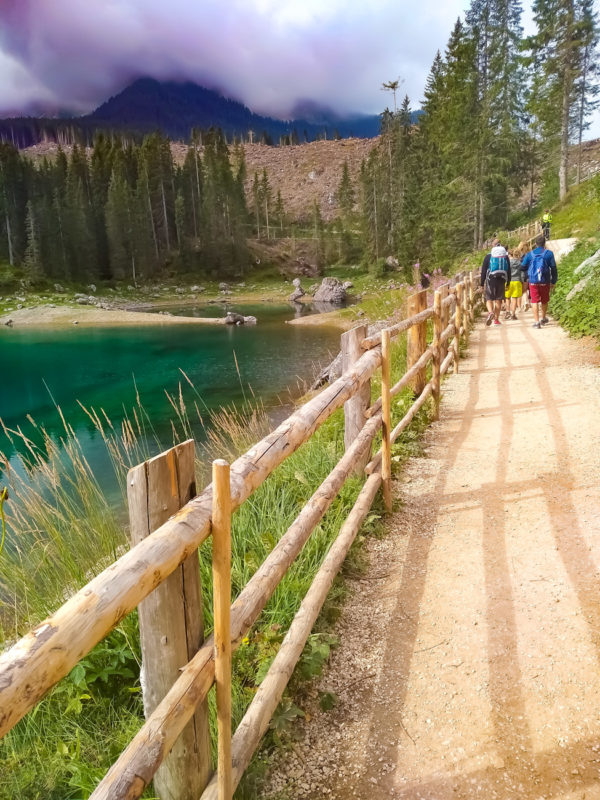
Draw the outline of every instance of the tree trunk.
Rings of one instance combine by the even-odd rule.
[[[582,80],[578,126],[578,150],[577,173],[576,183],[579,184],[581,180],[582,145],[582,140],[584,123],[585,109],[585,96],[587,77],[589,58],[589,46],[585,46],[584,57],[582,71]]]
[[[164,183],[161,179],[161,192],[162,198],[163,214],[165,230],[165,239],[167,251],[170,252],[170,241],[168,225],[168,220],[166,202],[166,198],[164,188]]]
[[[560,142],[559,187],[559,199],[564,201],[568,187],[568,181],[570,117],[573,82],[573,75],[571,65],[572,61],[573,13],[573,3],[569,2],[567,29],[565,34],[566,40],[566,51],[564,55],[564,70],[562,84],[561,133]]]

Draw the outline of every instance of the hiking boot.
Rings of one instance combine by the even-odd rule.
[[[549,324],[549,320],[547,317],[543,317],[541,321],[541,325],[545,325]]]
[[[486,326],[490,326],[492,323],[494,316],[495,315],[491,312],[489,312],[487,317],[486,320]]]
[[[506,311],[505,314],[505,320],[507,320],[511,319],[511,313],[508,311]]]
[[[534,322],[532,326],[534,328],[540,329],[541,327],[541,323],[539,322]]]
[[[501,325],[501,323],[499,319],[495,319],[494,322],[495,325]]]
[[[516,314],[517,313],[513,313],[510,318],[513,320],[517,320],[518,318]]]

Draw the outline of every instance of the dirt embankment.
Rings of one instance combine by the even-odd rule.
[[[341,179],[344,162],[348,163],[349,172],[353,185],[357,187],[361,164],[378,142],[379,138],[369,139],[353,139],[325,140],[290,146],[274,147],[261,144],[245,144],[244,148],[247,170],[246,193],[248,204],[252,204],[252,186],[255,172],[261,177],[265,168],[275,197],[280,190],[286,214],[293,220],[310,220],[314,201],[319,204],[323,218],[329,221],[338,215],[336,193]],[[46,158],[55,158],[58,151],[58,144],[51,142],[44,142],[22,151],[36,162]],[[173,141],[171,148],[175,162],[182,165],[187,151],[187,145]],[[65,152],[69,152],[70,148],[64,147]]]

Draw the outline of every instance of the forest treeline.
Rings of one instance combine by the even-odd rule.
[[[506,227],[514,206],[548,205],[565,196],[570,181],[580,179],[579,157],[571,163],[574,143],[580,145],[598,100],[598,22],[593,0],[533,0],[534,35],[523,37],[521,0],[472,0],[464,19],[456,22],[444,53],[437,53],[428,78],[419,126],[410,126],[410,99],[382,116],[382,139],[362,169],[362,212],[366,243],[372,258],[393,253],[404,264],[420,259],[443,267],[457,254],[481,245],[489,232]],[[400,82],[393,81],[383,86],[396,94]]]
[[[381,114],[381,139],[362,166],[358,183],[353,184],[346,164],[337,192],[338,220],[326,225],[315,202],[309,226],[314,243],[313,256],[317,267],[329,261],[361,259],[380,266],[392,255],[408,272],[417,259],[426,267],[446,267],[457,255],[481,244],[489,232],[506,227],[513,208],[547,204],[565,195],[570,181],[580,179],[578,159],[571,162],[598,102],[598,23],[593,0],[533,0],[535,34],[523,37],[521,0],[473,0],[465,18],[456,22],[444,53],[437,53],[426,84],[422,112],[416,125],[408,96],[396,107],[399,79],[383,85],[393,93],[393,109]],[[29,283],[52,279],[87,283],[94,280],[141,280],[157,277],[166,266],[172,272],[226,276],[238,274],[251,262],[248,239],[294,235],[279,195],[275,196],[266,173],[254,176],[247,202],[244,189],[247,174],[242,145],[229,146],[222,132],[212,129],[191,141],[183,165],[175,164],[168,139],[156,132],[139,143],[122,141],[117,134],[97,136],[91,153],[75,145],[68,157],[61,149],[56,159],[35,165],[10,145],[0,145],[0,259],[22,268]]]
[[[22,267],[30,284],[48,278],[78,282],[97,280],[141,280],[151,278],[168,265],[189,273],[202,263],[219,272],[233,273],[248,260],[246,241],[249,233],[250,217],[244,196],[245,163],[242,147],[230,151],[220,131],[211,131],[203,137],[202,155],[197,142],[191,143],[182,166],[175,165],[169,140],[157,133],[146,137],[141,145],[123,144],[118,137],[98,136],[90,155],[75,145],[68,156],[60,149],[57,158],[35,165],[10,145],[0,145],[0,211],[3,225],[0,231],[0,258]]]

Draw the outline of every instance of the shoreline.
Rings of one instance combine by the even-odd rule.
[[[141,304],[137,307],[141,310],[131,310],[135,307],[108,309],[83,305],[79,306],[41,304],[13,310],[0,315],[0,328],[66,327],[72,325],[84,327],[98,327],[184,325],[217,326],[225,325],[225,316],[215,317],[196,317],[156,313],[146,309],[158,309],[174,305],[189,306],[210,304],[215,306],[215,310],[226,303],[232,307],[241,302],[236,297],[236,304],[230,301],[205,303],[199,303],[198,299],[181,298]],[[340,315],[340,308],[332,311],[308,315],[287,320],[285,324],[314,327],[332,327],[341,330],[348,330],[356,324],[356,320]],[[253,299],[256,305],[267,305],[280,302],[284,304],[283,298],[263,296],[261,300]]]
[[[83,327],[99,327],[173,325],[225,325],[225,317],[213,318],[175,316],[139,311],[131,311],[119,309],[101,309],[89,306],[72,307],[43,305],[18,309],[0,316],[0,327],[12,328],[23,327],[65,327],[71,325],[79,325]],[[12,325],[7,323],[12,319]]]
[[[286,321],[286,324],[305,327],[333,327],[345,331],[350,329],[357,324],[356,320],[345,316],[341,316],[340,309],[298,317]]]

